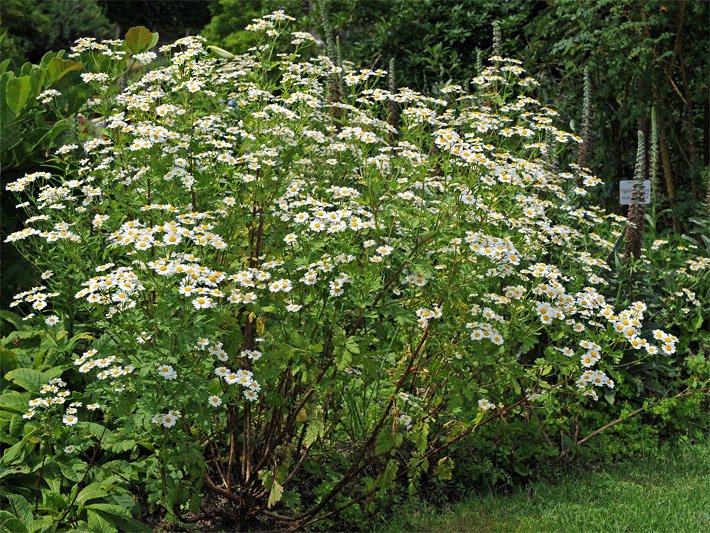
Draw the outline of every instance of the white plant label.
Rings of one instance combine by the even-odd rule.
[[[630,205],[634,186],[634,180],[622,180],[620,183],[619,194],[620,192],[620,205]],[[645,204],[650,204],[651,196],[651,189],[650,180],[644,180],[642,190],[643,195],[641,201]]]

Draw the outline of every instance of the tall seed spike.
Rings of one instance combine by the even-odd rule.
[[[579,146],[578,153],[578,165],[581,167],[587,167],[591,158],[592,140],[592,94],[591,81],[589,69],[587,65],[584,70],[583,101],[582,116],[580,134],[582,141]]]
[[[493,56],[500,56],[502,53],[502,36],[500,24],[500,21],[493,21]]]
[[[641,247],[643,234],[644,214],[643,190],[646,172],[645,163],[645,139],[642,131],[638,131],[638,141],[635,172],[631,200],[627,216],[625,261],[632,256],[638,258],[641,254]]]

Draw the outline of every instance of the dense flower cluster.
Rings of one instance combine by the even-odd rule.
[[[303,32],[288,34],[281,11],[255,21],[248,29],[263,33],[267,43],[229,61],[209,57],[201,37],[187,37],[160,48],[169,60],[158,65],[150,53],[135,56],[147,68],[140,78],[112,96],[100,71],[81,74],[102,95],[89,103],[103,119],[98,133],[81,144],[62,147],[54,155],[70,170],[65,174],[32,173],[6,186],[11,192],[31,192],[29,227],[6,238],[12,242],[32,237],[45,252],[36,256],[60,271],[60,257],[82,258],[67,265],[83,274],[70,296],[109,338],[73,361],[81,374],[97,370],[95,387],[133,394],[143,427],[174,428],[180,418],[189,424],[196,404],[205,405],[211,416],[223,416],[222,404],[243,406],[245,428],[260,420],[268,430],[283,422],[285,430],[314,411],[308,399],[336,402],[351,383],[378,384],[372,394],[408,432],[430,422],[427,412],[447,402],[436,394],[464,395],[482,411],[494,411],[512,396],[508,384],[524,379],[531,398],[562,387],[544,379],[575,382],[580,394],[597,398],[597,388],[616,386],[605,371],[625,349],[673,354],[678,339],[657,329],[651,337],[643,330],[643,302],[617,312],[601,295],[607,256],[625,220],[585,204],[587,191],[601,181],[576,165],[561,172],[551,160],[564,144],[580,140],[552,125],[557,113],[529,96],[535,85],[515,60],[498,57],[473,81],[474,93],[452,84],[436,99],[402,87],[394,92],[375,87],[385,71],[359,70],[326,57],[304,59],[297,53],[313,39]],[[120,58],[120,43],[84,39],[73,50],[77,57],[94,52]],[[41,312],[57,275],[41,286],[15,297]],[[277,55],[272,43],[283,35],[297,48]],[[387,121],[387,103],[401,107],[401,123]],[[280,421],[272,414],[300,402],[301,410]],[[535,363],[524,362],[539,340],[546,344]],[[553,364],[556,373],[534,373],[533,366]],[[465,384],[458,393],[443,384],[457,379]],[[309,425],[311,443],[324,429]],[[520,369],[515,380],[504,377],[511,368]],[[107,396],[106,409],[119,400]],[[338,84],[341,100],[331,98]]]

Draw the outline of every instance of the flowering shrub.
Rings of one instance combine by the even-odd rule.
[[[376,86],[387,73],[337,64],[327,57],[301,58],[301,52],[315,40],[307,33],[289,34],[287,16],[278,11],[251,24],[261,43],[243,56],[211,58],[202,38],[188,37],[161,48],[163,63],[151,52],[135,52],[133,59],[144,66],[138,79],[123,89],[113,84],[127,50],[121,41],[80,40],[71,51],[85,67],[81,78],[96,92],[85,112],[99,123],[97,135],[55,151],[56,172],[29,174],[6,188],[29,196],[27,228],[6,238],[31,251],[33,262],[45,271],[44,284],[17,295],[13,304],[50,329],[79,320],[90,324],[96,340],[61,366],[71,378],[39,384],[23,416],[28,428],[51,416],[77,428],[91,416],[111,431],[107,443],[97,430],[93,437],[116,452],[137,449],[131,459],[146,471],[148,499],[179,515],[198,510],[203,487],[224,501],[224,513],[242,524],[262,515],[298,528],[384,492],[396,479],[407,478],[413,488],[422,473],[451,476],[447,447],[481,426],[551,395],[569,402],[587,402],[615,385],[606,371],[630,347],[643,354],[674,353],[677,338],[660,330],[642,336],[643,302],[614,310],[600,293],[607,256],[624,220],[584,204],[587,190],[601,181],[579,168],[556,170],[555,155],[576,137],[553,127],[555,112],[528,96],[537,84],[511,59],[497,58],[473,81],[474,93],[450,84],[437,99],[403,88],[391,92]],[[47,399],[60,394],[68,404]]]

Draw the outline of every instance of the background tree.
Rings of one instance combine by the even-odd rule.
[[[102,38],[113,36],[113,26],[96,0],[4,0],[0,5],[0,34],[6,32],[5,38],[0,47],[2,59],[11,59],[13,68],[18,68],[26,61],[37,62],[49,50],[68,49],[77,38],[87,36]]]

